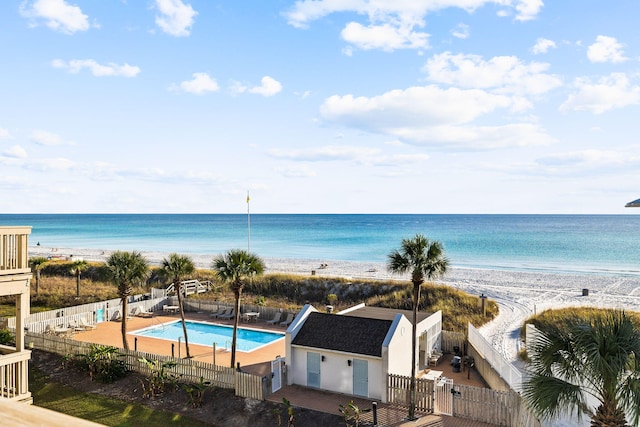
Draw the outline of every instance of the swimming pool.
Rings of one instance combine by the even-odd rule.
[[[189,343],[207,346],[211,346],[215,343],[217,348],[225,348],[230,349],[232,341],[233,327],[193,321],[185,321],[187,329]],[[236,349],[240,351],[250,352],[271,343],[284,338],[284,333],[273,332],[254,329],[240,328],[239,326],[237,333],[237,344]],[[184,338],[182,325],[180,321],[172,322],[149,327],[130,333],[133,335],[176,341],[180,338],[184,343]]]

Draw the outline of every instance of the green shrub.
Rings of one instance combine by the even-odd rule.
[[[204,394],[207,389],[211,387],[211,383],[208,381],[204,381],[204,377],[200,377],[199,383],[193,384],[183,384],[182,387],[187,393],[189,397],[189,400],[193,408],[202,407]]]
[[[13,344],[14,342],[14,337],[12,333],[7,329],[0,329],[0,344],[3,345]]]
[[[89,373],[89,377],[93,380],[105,383],[110,383],[115,381],[120,378],[124,377],[128,372],[122,354],[119,353],[117,347],[95,344],[91,344],[89,353],[82,355],[78,355],[76,360],[79,368]]]
[[[161,362],[158,360],[149,360],[145,358],[140,358],[139,361],[145,364],[151,370],[151,375],[142,379],[143,393],[144,397],[150,398],[163,393],[168,387],[176,388],[178,376],[165,370],[177,366],[176,362]]]

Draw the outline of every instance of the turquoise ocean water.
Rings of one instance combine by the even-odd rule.
[[[193,254],[218,254],[233,248],[245,249],[249,246],[251,251],[264,258],[302,258],[306,259],[385,262],[388,252],[399,247],[402,239],[420,233],[443,243],[452,266],[458,267],[597,274],[640,275],[640,215],[479,215],[293,214],[231,214],[44,214],[32,215],[0,214],[0,225],[29,225],[33,227],[30,243],[50,247],[136,250]]]

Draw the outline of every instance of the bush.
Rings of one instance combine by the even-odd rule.
[[[0,329],[0,344],[3,345],[13,344],[14,342],[14,337],[12,333],[7,329]]]
[[[145,364],[151,370],[151,376],[145,378],[142,382],[144,397],[150,398],[163,393],[167,387],[176,388],[178,376],[168,372],[165,369],[176,367],[176,362],[161,362],[158,360],[149,360],[145,358],[140,358],[139,361]]]
[[[88,372],[92,381],[95,380],[105,383],[110,383],[115,381],[120,378],[124,377],[128,372],[124,360],[122,359],[123,355],[119,353],[117,347],[96,344],[92,344],[90,348],[90,352],[84,355],[77,355],[76,360],[78,367],[82,370]]]

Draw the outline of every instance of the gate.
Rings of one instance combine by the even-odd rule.
[[[453,390],[453,379],[445,378],[435,379],[435,390],[434,394],[435,398],[434,407],[435,413],[451,416],[453,415],[453,401],[454,397]]]
[[[271,362],[272,372],[272,388],[271,392],[273,393],[279,390],[282,386],[282,358],[277,358]]]

